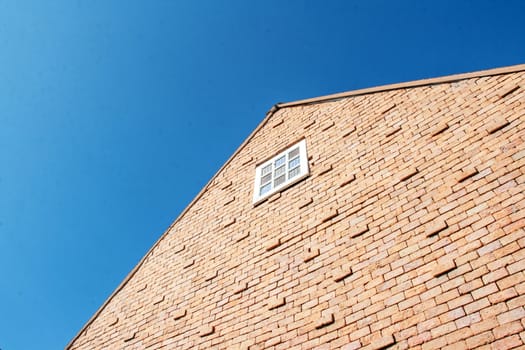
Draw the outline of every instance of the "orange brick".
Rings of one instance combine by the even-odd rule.
[[[320,249],[310,248],[306,253],[303,258],[304,262],[308,262],[320,255]]]
[[[119,320],[119,318],[115,316],[115,317],[109,319],[108,326],[113,326],[117,324]]]
[[[502,119],[495,120],[490,122],[487,126],[487,132],[490,134],[492,134],[504,128],[510,124],[507,120],[502,118]]]
[[[373,341],[371,345],[371,349],[376,350],[384,349],[385,348],[393,345],[397,342],[396,341],[393,335],[387,335]]]
[[[499,315],[497,318],[499,324],[504,324],[509,323],[513,321],[525,318],[525,310],[523,306],[522,306],[520,307],[519,307]]]
[[[330,325],[334,323],[335,321],[334,315],[332,313],[328,313],[330,314],[324,315],[319,319],[317,321],[315,325],[315,328],[318,329],[323,328]]]
[[[448,273],[456,268],[456,265],[453,259],[447,259],[437,265],[432,272],[434,277],[438,277]]]
[[[285,305],[286,303],[286,301],[284,297],[272,297],[268,302],[268,309],[271,310],[278,308]]]
[[[214,326],[209,325],[205,325],[199,328],[199,336],[201,337],[205,337],[211,335],[215,332],[215,330]]]
[[[156,296],[153,300],[153,304],[155,305],[159,304],[164,301],[165,297],[164,295],[158,295],[160,296]]]
[[[442,231],[448,228],[448,226],[445,220],[437,220],[426,226],[425,233],[426,236],[429,237],[439,234]]]
[[[351,228],[349,234],[350,237],[352,238],[356,238],[362,235],[367,232],[369,231],[368,225],[364,224],[366,225],[360,225],[356,227]]]
[[[450,126],[446,123],[442,123],[438,125],[433,129],[432,128],[431,134],[432,136],[436,136],[442,133],[448,129],[449,127]]]
[[[279,238],[273,238],[266,247],[266,250],[269,251],[270,251],[280,246],[281,244],[281,239]]]
[[[186,309],[179,309],[181,310],[177,310],[172,316],[174,320],[177,320],[182,318],[186,316],[187,312]]]
[[[353,273],[351,268],[344,268],[333,272],[333,278],[335,282],[340,282],[352,275]]]
[[[124,342],[128,342],[136,338],[136,337],[137,332],[136,331],[133,331],[129,332],[125,335],[123,340]]]

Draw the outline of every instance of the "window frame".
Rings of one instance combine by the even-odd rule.
[[[269,197],[274,194],[282,191],[310,175],[309,170],[306,140],[302,139],[301,141],[297,142],[283,150],[271,158],[257,165],[255,171],[255,177],[253,191],[253,204],[256,205],[267,199]],[[276,186],[274,181],[279,178],[283,175],[275,176],[276,171],[275,162],[283,157],[284,155],[284,170],[285,178],[284,182],[280,183]],[[290,163],[295,160],[297,156],[292,157],[292,159],[289,159],[289,153],[298,147],[299,166],[290,167]],[[262,181],[263,173],[263,169],[268,169],[269,165],[271,171],[263,175],[265,176],[271,175],[270,180],[264,183]],[[272,185],[268,191],[261,194],[262,186]],[[289,178],[289,173],[296,170],[300,171],[291,178]],[[281,169],[281,166],[276,167]]]

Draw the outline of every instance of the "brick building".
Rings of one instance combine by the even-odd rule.
[[[265,119],[224,165],[69,344],[66,349],[398,349],[525,348],[525,65],[373,88],[277,105],[269,111]]]

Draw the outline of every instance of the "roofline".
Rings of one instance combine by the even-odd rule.
[[[66,346],[65,349],[69,349],[80,336],[98,316],[116,295],[121,290],[140,268],[147,258],[166,236],[175,225],[191,208],[202,196],[213,183],[218,176],[223,170],[254,136],[268,121],[274,113],[278,111],[281,108],[276,104],[267,112],[265,117],[261,122],[223,165],[208,182],[188,205],[170,225],[130,272],[92,316]]]
[[[399,89],[453,82],[472,78],[495,75],[507,74],[525,70],[525,64],[516,65],[479,71],[467,73],[463,73],[440,77],[412,81],[385,85],[333,94],[312,98],[277,104],[278,107],[283,108],[325,102],[339,99],[349,97]]]
[[[65,347],[66,350],[71,348],[74,343],[99,315],[116,295],[136,273],[144,263],[147,258],[166,236],[175,225],[192,207],[202,196],[213,183],[218,176],[240,152],[261,128],[265,126],[271,117],[280,109],[290,107],[326,102],[348,97],[399,89],[452,82],[462,80],[479,77],[507,74],[521,71],[525,71],[525,64],[516,65],[474,72],[458,74],[440,77],[386,85],[333,94],[312,98],[283,103],[277,103],[267,112],[265,117],[261,122],[229,158],[188,205],[170,225],[143,257],[105,301],[97,310]]]

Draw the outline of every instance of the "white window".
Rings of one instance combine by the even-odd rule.
[[[269,160],[257,166],[255,178],[253,199],[254,205],[272,194],[277,192],[293,184],[309,175],[307,152],[306,151],[306,141],[302,140]]]

